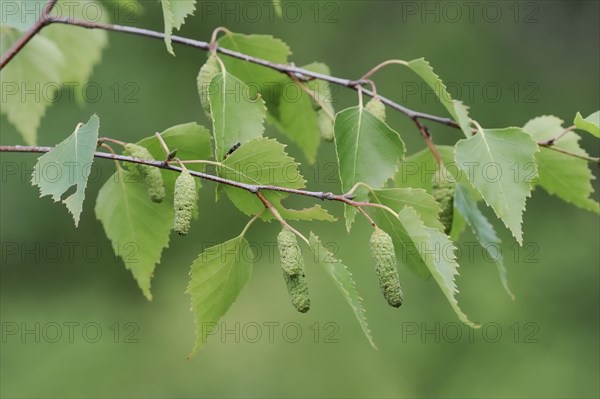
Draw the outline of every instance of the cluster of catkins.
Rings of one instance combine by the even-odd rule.
[[[195,179],[186,168],[180,174],[176,180],[174,190],[174,230],[180,235],[187,235],[189,231],[190,226],[197,193]],[[162,202],[165,196],[165,188],[160,169],[152,166],[140,164],[136,164],[137,170],[143,179],[146,186],[150,199],[154,202]],[[147,160],[154,160],[153,156],[146,148],[136,144],[128,143],[125,146],[125,152],[132,157]]]

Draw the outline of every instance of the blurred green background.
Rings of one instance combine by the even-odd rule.
[[[435,283],[422,281],[405,269],[400,270],[406,298],[401,310],[390,308],[381,297],[368,250],[369,226],[361,219],[349,236],[341,223],[297,223],[302,232],[313,231],[332,244],[356,277],[379,350],[371,350],[353,315],[326,275],[312,263],[307,264],[313,307],[307,315],[299,315],[290,305],[276,258],[268,255],[279,228],[274,224],[256,224],[247,237],[262,249],[251,281],[219,326],[230,333],[216,334],[193,360],[185,359],[194,342],[194,326],[185,289],[190,265],[207,242],[220,242],[237,235],[247,220],[225,200],[214,205],[214,184],[203,185],[200,217],[185,240],[173,236],[153,279],[154,301],[147,302],[112,249],[93,213],[94,197],[111,170],[110,162],[100,161],[103,173],[89,184],[80,226],[77,230],[64,207],[39,196],[29,182],[35,155],[1,154],[2,174],[0,205],[2,251],[0,308],[3,333],[0,352],[1,397],[126,398],[157,397],[537,397],[599,397],[599,216],[584,212],[536,189],[524,217],[525,246],[521,249],[487,209],[504,241],[503,252],[516,302],[512,302],[501,288],[494,265],[484,259],[479,248],[469,252],[474,236],[463,234],[459,300],[466,313],[485,327],[475,332],[461,326]],[[531,117],[552,113],[569,122],[577,110],[586,116],[600,107],[599,5],[598,1],[462,2],[354,1],[296,2],[284,0],[284,19],[271,18],[267,2],[199,2],[197,11],[179,34],[206,41],[218,25],[243,33],[267,33],[290,44],[296,66],[319,60],[328,64],[336,76],[356,78],[384,59],[426,57],[450,87],[451,92],[471,105],[471,115],[488,127],[521,126]],[[101,121],[101,135],[134,141],[173,125],[192,121],[207,124],[197,96],[195,79],[206,53],[175,45],[176,57],[169,56],[162,41],[110,32],[110,44],[91,78],[103,91],[98,101],[79,106],[64,96],[49,108],[39,131],[41,145],[54,145],[72,132],[74,125],[97,112]],[[419,81],[393,65],[376,76],[379,92],[413,108],[442,114],[442,106],[411,91]],[[335,155],[332,145],[321,146],[318,165],[302,167],[311,189],[340,191],[336,176],[329,180]],[[410,154],[424,147],[417,130],[401,115],[388,111],[388,122],[402,134]],[[158,3],[148,0],[132,25],[162,31],[162,17]],[[437,143],[453,143],[462,136],[458,131],[430,124]],[[3,116],[0,144],[22,144],[21,138]],[[335,106],[338,110],[357,102],[356,92],[339,88]],[[583,137],[583,147],[598,156],[598,141]],[[340,204],[323,204],[338,217],[343,217]],[[4,251],[13,244],[25,252],[15,256]],[[290,144],[290,153],[304,163],[298,148]],[[271,128],[267,134],[290,143]],[[123,23],[126,15],[118,14],[115,22]],[[58,325],[61,335],[54,343]]]

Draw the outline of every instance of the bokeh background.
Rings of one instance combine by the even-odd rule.
[[[2,264],[0,270],[2,339],[0,353],[0,394],[5,398],[300,397],[463,397],[590,398],[599,396],[599,216],[582,211],[536,189],[524,217],[525,246],[521,249],[487,209],[504,241],[503,252],[516,302],[511,301],[501,287],[494,265],[485,260],[478,248],[469,253],[473,234],[463,234],[458,300],[465,312],[485,327],[475,333],[461,326],[435,283],[422,281],[405,269],[400,269],[406,300],[401,309],[389,308],[381,297],[368,250],[369,226],[361,219],[349,236],[341,223],[298,223],[302,232],[312,230],[337,248],[337,254],[352,269],[363,297],[378,350],[370,348],[345,302],[320,267],[307,263],[313,307],[307,315],[300,315],[290,305],[276,258],[268,256],[279,227],[262,223],[252,228],[247,238],[263,248],[251,280],[219,326],[230,333],[217,333],[193,360],[185,359],[194,343],[194,326],[185,289],[190,265],[207,242],[219,242],[237,235],[247,220],[224,199],[215,205],[213,184],[204,184],[199,218],[185,240],[173,236],[153,279],[154,301],[146,301],[112,249],[93,213],[96,194],[112,168],[109,162],[100,161],[104,175],[90,182],[79,229],[75,228],[65,208],[44,198],[29,183],[34,155],[1,154],[2,174],[0,201]],[[553,114],[569,122],[577,110],[586,115],[600,108],[599,3],[595,1],[459,2],[364,1],[284,1],[284,19],[272,18],[266,2],[200,1],[195,17],[189,19],[179,34],[206,41],[218,25],[243,33],[269,33],[290,44],[296,65],[322,60],[340,77],[356,78],[383,59],[426,57],[449,85],[452,93],[471,105],[471,115],[488,127],[520,126],[537,115]],[[169,56],[162,41],[110,32],[110,44],[91,78],[103,89],[100,98],[80,106],[64,96],[48,110],[39,131],[40,145],[54,145],[72,132],[73,126],[96,112],[101,118],[101,134],[132,142],[173,125],[192,121],[207,124],[196,91],[196,75],[207,55],[201,51],[176,45],[176,57]],[[410,107],[443,114],[431,96],[412,93],[419,80],[394,65],[375,76],[380,92]],[[321,145],[318,165],[303,167],[311,189],[339,190],[335,172],[330,179],[335,152],[331,145]],[[417,131],[403,116],[388,110],[388,122],[401,133],[411,154],[425,147]],[[162,31],[162,16],[156,1],[143,2],[143,11],[128,24]],[[460,132],[431,124],[436,142],[451,144],[461,137]],[[3,116],[0,144],[21,144],[21,138]],[[355,92],[339,88],[336,109],[357,103]],[[598,141],[583,137],[583,147],[598,156]],[[39,334],[8,335],[8,328],[39,330]],[[25,253],[11,256],[4,249],[16,243]],[[338,218],[343,216],[339,204],[325,204]],[[304,163],[298,148],[289,145],[289,152]],[[57,324],[63,336],[53,344]],[[289,143],[270,127],[268,134]],[[118,14],[115,22],[123,23],[126,15]]]

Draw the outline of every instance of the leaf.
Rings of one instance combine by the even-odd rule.
[[[574,120],[574,124],[577,129],[584,130],[598,138],[600,138],[600,111],[596,111],[596,112],[590,115],[584,119],[578,111]]]
[[[91,76],[93,68],[102,59],[102,51],[108,44],[108,36],[106,31],[98,29],[79,29],[75,34],[73,27],[60,24],[55,24],[45,27],[41,34],[55,42],[62,52],[67,62],[61,73],[61,81],[67,83],[76,83],[85,84]],[[95,1],[85,0],[71,3],[68,9],[70,18],[85,20],[88,14],[99,13],[98,22],[108,22],[108,13],[101,4]],[[75,91],[77,100],[81,104],[85,103],[84,90],[77,86]],[[52,11],[53,16],[61,17],[61,11],[57,7]]]
[[[513,127],[502,129],[485,129],[466,139],[461,140],[456,144],[455,157],[457,164],[466,174],[473,187],[479,191],[487,204],[493,208],[496,214],[511,231],[518,243],[522,245],[522,215],[525,208],[526,199],[531,195],[531,180],[537,173],[537,169],[534,156],[538,149],[536,142],[520,128]]]
[[[71,188],[76,186],[76,191],[62,201],[72,215],[76,226],[78,226],[82,209],[88,179],[96,150],[99,126],[99,120],[96,115],[92,115],[86,124],[79,124],[71,135],[47,153],[41,156],[35,165],[31,182],[40,189],[40,198],[50,194],[56,203]]]
[[[387,189],[373,190],[370,194],[371,200],[377,197],[377,201],[389,207],[393,210],[397,211],[404,208],[404,206],[409,206],[415,210],[423,221],[426,226],[436,228],[443,232],[443,227],[439,220],[440,207],[437,201],[423,189],[417,188],[391,188]]]
[[[423,279],[428,280],[431,276],[431,272],[419,253],[416,249],[418,244],[414,242],[400,221],[397,214],[399,209],[392,209],[396,214],[393,214],[380,208],[373,208],[374,212],[374,217],[378,226],[390,235],[393,241],[396,254],[398,261],[406,265],[410,270]],[[377,194],[380,190],[373,190],[370,193],[372,203],[393,207],[396,203],[388,197],[381,197]]]
[[[0,79],[3,83],[3,101],[1,111],[17,129],[28,145],[35,145],[37,141],[36,133],[47,107],[54,102],[55,95],[65,82],[79,89],[86,83],[90,76],[94,65],[100,61],[102,51],[107,43],[107,32],[100,30],[82,30],[74,35],[72,27],[55,24],[45,28],[42,32],[34,37],[25,47],[0,73]],[[26,5],[15,2],[7,12],[11,15],[11,24],[22,29],[31,25],[31,16],[37,17],[46,3],[33,2]],[[68,8],[70,16],[77,19],[84,19],[82,13],[95,11],[100,15],[100,22],[104,21],[107,13],[99,3],[89,0],[70,3]],[[3,55],[22,34],[18,31],[2,24],[0,31],[2,38],[0,49]],[[83,90],[75,90],[77,100],[83,103]],[[52,16],[60,14],[58,7],[53,10]],[[30,10],[40,10],[37,14]]]
[[[281,18],[282,16],[282,7],[281,0],[272,0],[273,7],[276,15]]]
[[[210,158],[212,153],[211,137],[207,128],[194,122],[174,126],[165,130],[160,134],[171,151],[177,149],[176,157],[183,161],[188,160],[206,160]],[[166,157],[161,145],[156,136],[150,136],[137,142],[137,144],[146,147],[156,160],[164,160]],[[179,174],[172,171],[162,170],[163,178],[167,192],[172,194],[175,181]],[[185,166],[190,170],[202,172],[204,168],[203,164],[195,163],[190,163]],[[167,195],[170,199],[173,195]]]
[[[193,15],[195,11],[195,0],[161,0],[165,28],[164,29],[165,36],[164,39],[167,49],[170,54],[175,55],[172,46],[171,39],[173,30],[175,29],[179,30],[183,24],[187,15]]]
[[[337,114],[334,125],[336,149],[342,190],[347,193],[356,183],[361,182],[366,184],[374,189],[382,188],[388,179],[394,176],[398,168],[399,162],[403,159],[405,150],[404,144],[399,135],[386,124],[360,106],[345,109]],[[349,231],[357,212],[354,207],[345,206],[346,227]],[[365,201],[369,195],[364,187],[359,187],[355,192],[355,201]]]
[[[12,2],[4,1],[1,3],[2,11],[2,17],[0,20],[0,25],[14,28],[22,32],[25,32],[31,28],[36,22],[47,4],[47,0],[30,0],[21,2],[17,1]]]
[[[118,167],[117,171],[104,185],[99,192],[95,209],[96,217],[102,224],[107,236],[111,241],[116,254],[122,258],[127,269],[131,271],[139,286],[147,299],[151,300],[150,284],[154,269],[160,259],[163,248],[168,247],[170,231],[173,225],[173,211],[172,204],[166,201],[159,203],[152,202],[148,197],[146,187],[137,172],[131,171]]]
[[[407,63],[407,66],[417,74],[431,88],[442,105],[445,107],[452,117],[459,125],[466,136],[469,137],[471,134],[468,112],[468,107],[464,105],[461,101],[453,100],[441,78],[435,73],[429,62],[422,58],[418,58]]]
[[[278,100],[278,111],[271,120],[283,134],[287,136],[302,149],[309,163],[314,163],[319,145],[321,141],[321,128],[319,124],[318,109],[323,109],[330,117],[333,125],[334,111],[331,102],[331,95],[328,83],[317,79],[306,83],[299,83],[287,78],[281,81],[282,88],[281,95]],[[329,68],[323,63],[313,63],[302,67],[305,69],[325,74],[330,74]],[[311,92],[312,96],[305,91]]]
[[[222,162],[223,166],[218,168],[219,175],[225,178],[246,184],[261,185],[270,185],[293,189],[303,189],[306,182],[298,170],[298,164],[285,151],[285,146],[273,139],[259,138],[251,141],[243,145],[229,156]],[[334,221],[335,219],[328,214],[326,210],[318,206],[301,210],[286,210],[280,202],[289,195],[284,192],[268,190],[263,192],[263,194],[285,219],[287,217],[293,220],[319,220]],[[245,190],[229,186],[224,186],[224,190],[237,208],[247,215],[254,215],[263,211],[265,206],[256,195]],[[262,219],[270,219],[274,216],[269,212],[262,215]]]
[[[432,276],[439,286],[457,315],[462,322],[472,327],[476,327],[476,324],[471,322],[459,307],[455,296],[458,291],[455,281],[455,277],[458,273],[459,266],[456,262],[455,247],[448,237],[437,229],[425,226],[414,209],[410,207],[406,207],[397,214],[401,224],[403,225],[411,239],[416,245],[416,249],[427,266]]]
[[[3,100],[0,112],[5,115],[10,123],[14,125],[28,145],[36,145],[37,141],[36,133],[46,109],[52,102],[61,80],[61,72],[66,62],[65,58],[59,47],[52,40],[40,35],[35,35],[17,56],[0,71],[0,79],[2,83]],[[2,39],[0,43],[0,52],[5,55],[9,48],[18,40],[21,35],[16,29],[2,26],[0,32]],[[44,87],[44,96],[40,94]],[[31,93],[25,96],[26,92]]]
[[[501,240],[499,239],[493,226],[479,209],[476,201],[472,196],[468,189],[463,185],[457,183],[456,188],[454,201],[455,207],[466,220],[482,248],[488,253],[488,257],[493,260],[497,267],[501,282],[504,288],[511,298],[516,299],[508,286],[507,271],[503,261],[501,250]]]
[[[252,264],[254,256],[250,247],[243,236],[239,236],[233,239],[207,249],[191,264],[190,281],[186,292],[192,296],[192,310],[195,316],[196,332],[196,343],[189,357],[194,355],[205,343],[210,332],[209,328],[219,321],[235,301],[243,288],[249,280],[252,272]]]
[[[210,109],[213,120],[213,131],[215,143],[215,159],[221,162],[232,146],[238,143],[242,144],[251,139],[262,136],[264,129],[264,121],[266,110],[264,103],[261,98],[251,98],[247,85],[226,71],[222,72],[214,77],[211,83],[213,89],[209,94]]]
[[[315,256],[315,260],[325,266],[327,271],[337,284],[338,287],[343,294],[345,299],[352,309],[358,321],[365,336],[373,348],[377,349],[367,322],[366,315],[361,298],[356,289],[356,285],[351,273],[346,266],[331,253],[327,248],[323,246],[318,237],[311,232],[309,240],[309,245]]]
[[[600,206],[592,197],[594,190],[592,182],[595,178],[586,160],[581,159],[561,153],[542,146],[536,155],[539,177],[538,182],[541,187],[549,193],[557,196],[567,202],[579,207],[600,214]],[[564,130],[561,119],[553,116],[543,116],[530,120],[522,129],[529,134],[538,142],[543,142],[558,137]],[[579,145],[580,136],[573,132],[569,132],[554,142],[554,147],[576,154],[584,156],[589,155]]]

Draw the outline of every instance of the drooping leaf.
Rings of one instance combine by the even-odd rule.
[[[420,255],[427,266],[431,274],[450,303],[455,312],[461,321],[470,326],[475,326],[462,311],[459,307],[455,296],[458,292],[455,281],[455,277],[458,273],[459,266],[456,262],[455,247],[448,237],[437,229],[425,226],[419,217],[416,211],[410,207],[406,207],[398,213],[400,222],[404,227],[410,238],[416,246],[416,250]]]
[[[196,0],[161,0],[164,23],[164,31],[165,35],[164,39],[168,52],[175,56],[172,46],[171,39],[173,30],[175,29],[179,30],[183,24],[187,15],[193,15],[195,11],[195,6]]]
[[[94,66],[100,62],[103,49],[108,45],[108,36],[106,31],[99,29],[79,29],[76,33],[70,25],[54,24],[42,30],[42,35],[52,40],[62,52],[67,62],[61,72],[61,81],[81,83],[75,90],[77,100],[81,103],[85,103],[85,91],[80,88],[89,81]],[[109,23],[107,11],[98,1],[84,0],[71,3],[69,7],[69,17],[85,21],[86,13],[98,13],[98,22]],[[61,16],[61,11],[56,7],[51,14],[55,16]]]
[[[116,254],[122,258],[125,264],[126,268],[130,270],[146,298],[150,300],[152,296],[150,291],[151,281],[156,264],[160,261],[162,250],[168,246],[170,232],[173,225],[173,211],[172,204],[166,201],[159,203],[152,202],[148,197],[146,187],[138,173],[133,168],[131,172],[118,166],[116,173],[108,179],[99,192],[95,209],[96,217],[102,224],[107,236],[111,241]]]
[[[37,141],[36,133],[46,109],[52,102],[61,82],[61,73],[66,63],[66,59],[58,46],[51,40],[41,35],[35,35],[18,55],[13,58],[0,72],[0,78],[2,82],[3,100],[0,112],[5,115],[10,123],[14,125],[28,145],[36,145]],[[18,30],[1,25],[0,32],[2,39],[0,43],[0,51],[4,55],[8,50],[19,38],[21,34]],[[35,94],[24,95],[31,92]]]
[[[600,139],[600,111],[596,111],[596,112],[592,114],[585,118],[584,119],[578,111],[574,120],[574,125],[579,129],[586,131],[591,134]]]
[[[377,201],[389,207],[396,212],[405,206],[409,206],[415,210],[423,221],[426,226],[436,228],[442,231],[443,227],[439,220],[440,207],[437,201],[423,189],[417,188],[391,188],[387,189],[373,190],[370,194],[371,200],[377,199]]]
[[[452,117],[459,125],[468,138],[471,134],[471,130],[469,122],[468,109],[461,101],[453,100],[441,78],[435,73],[429,62],[422,58],[418,58],[407,63],[407,66],[420,77],[431,88],[442,105],[445,107]]]
[[[79,124],[71,135],[47,153],[41,156],[36,163],[31,181],[33,185],[39,187],[41,197],[51,195],[54,202],[59,201],[64,194],[75,185],[77,190],[62,201],[72,215],[76,226],[78,225],[85,195],[85,191],[96,149],[99,129],[99,118],[93,114],[86,124]]]
[[[335,112],[331,103],[331,95],[328,83],[320,80],[313,80],[305,83],[301,82],[296,82],[289,78],[284,78],[281,82],[282,87],[281,94],[278,100],[278,112],[272,116],[271,121],[277,126],[279,130],[287,136],[302,149],[309,163],[314,163],[319,145],[321,141],[321,128],[327,128],[324,124],[320,125],[318,111],[322,110],[330,119],[332,129]],[[330,74],[329,68],[323,63],[313,63],[302,67],[305,69],[325,74]]]
[[[531,180],[538,174],[534,156],[538,149],[536,142],[520,128],[513,127],[502,129],[484,129],[472,136],[456,143],[455,160],[475,189],[479,191],[486,203],[493,208],[496,214],[511,231],[518,243],[522,245],[522,215],[525,208],[526,199],[530,196],[532,188]]]
[[[213,131],[215,143],[215,157],[216,161],[222,161],[230,148],[238,143],[242,144],[249,140],[262,136],[264,129],[264,122],[266,111],[264,101],[259,97],[251,97],[248,86],[237,78],[226,71],[221,71],[211,82],[212,89],[209,95],[210,108],[213,121]]]
[[[374,217],[378,226],[389,234],[392,238],[394,245],[397,260],[401,263],[406,265],[409,269],[420,277],[427,280],[431,277],[431,273],[418,251],[416,250],[418,243],[414,242],[400,221],[397,214],[400,209],[393,209],[393,205],[397,205],[397,201],[390,200],[389,196],[379,197],[378,192],[382,190],[374,190],[370,192],[370,202],[387,206],[392,208],[393,214],[380,208],[373,208],[374,212]]]
[[[366,315],[361,298],[356,289],[356,285],[351,273],[348,269],[340,260],[336,259],[332,253],[321,243],[318,237],[311,232],[309,240],[309,245],[315,256],[315,260],[326,267],[326,270],[336,283],[338,287],[343,294],[345,299],[352,309],[358,321],[365,336],[373,348],[377,349],[367,322]]]
[[[82,30],[74,35],[73,28],[65,25],[54,24],[45,28],[28,43],[25,47],[0,73],[0,79],[3,83],[3,102],[0,112],[5,115],[21,134],[27,144],[35,145],[37,141],[37,130],[47,107],[54,102],[56,93],[65,83],[71,85],[78,101],[83,102],[85,91],[81,89],[87,83],[94,65],[100,61],[101,53],[107,42],[107,32],[100,30]],[[18,29],[24,29],[32,24],[32,16],[36,19],[46,4],[37,2],[7,4],[7,17],[9,24],[4,25],[4,15],[0,32],[2,37],[0,50],[3,55],[22,34]],[[97,1],[83,0],[68,5],[69,16],[81,20],[84,12],[96,12],[100,22],[106,22],[107,12]],[[53,10],[52,15],[56,16],[59,12],[58,7]],[[8,25],[18,27],[13,29]]]
[[[194,355],[205,343],[211,330],[235,301],[243,288],[249,280],[252,272],[253,253],[245,238],[239,236],[233,239],[207,249],[192,263],[190,274],[190,280],[186,292],[192,297],[192,310],[195,316],[196,332],[196,342],[190,356]]]
[[[285,146],[273,139],[259,138],[248,142],[235,151],[222,162],[223,166],[218,168],[220,176],[242,183],[260,185],[270,185],[293,189],[303,189],[306,182],[298,170],[298,164],[285,151]],[[266,190],[262,193],[284,218],[287,217],[292,220],[319,220],[334,221],[335,219],[329,215],[325,209],[318,206],[301,210],[289,210],[284,208],[281,202],[289,194],[279,191]],[[225,185],[224,190],[237,208],[247,215],[254,215],[261,212],[265,206],[256,195],[245,190]],[[262,217],[267,220],[273,217],[270,212],[266,212]]]
[[[347,192],[358,182],[365,183],[374,189],[382,188],[388,179],[394,176],[404,155],[405,147],[398,133],[362,107],[358,106],[343,110],[336,115],[334,127],[336,148],[342,191]],[[349,231],[356,214],[356,208],[345,206],[346,227]],[[360,186],[355,192],[355,200],[364,201],[368,196],[367,190]]]
[[[539,177],[538,182],[541,187],[549,193],[557,196],[567,202],[579,207],[593,212],[600,213],[600,206],[592,197],[594,189],[592,183],[595,178],[586,160],[577,158],[542,146],[536,155]],[[563,121],[553,116],[543,116],[530,120],[522,129],[528,133],[538,142],[544,142],[558,137],[564,130],[562,125]],[[579,145],[580,136],[573,132],[569,132],[554,142],[553,147],[583,156],[589,155]]]
[[[497,267],[501,283],[508,294],[514,301],[514,296],[509,287],[506,268],[504,264],[500,247],[501,241],[498,237],[493,226],[479,209],[475,200],[468,189],[463,184],[457,184],[456,187],[454,203],[456,208],[466,220],[482,248],[488,253],[488,259],[493,260]]]

